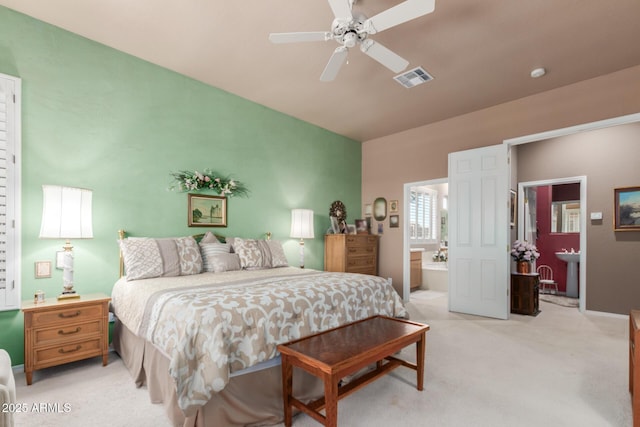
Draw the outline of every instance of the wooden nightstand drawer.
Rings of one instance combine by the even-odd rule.
[[[48,327],[54,325],[58,325],[74,323],[85,321],[88,319],[100,319],[103,315],[103,310],[101,305],[92,305],[83,307],[73,308],[59,309],[42,312],[34,312],[32,318],[32,327]]]
[[[35,341],[38,345],[43,346],[62,340],[67,342],[73,339],[81,339],[93,335],[100,335],[102,328],[102,321],[99,319],[88,322],[61,326],[53,328],[34,330],[34,337]]]
[[[32,384],[32,376],[34,370],[55,366],[101,355],[105,367],[108,361],[108,306],[110,299],[107,295],[101,294],[93,295],[84,295],[77,299],[61,300],[50,299],[43,302],[23,301],[22,308],[24,314],[25,377],[28,385]]]
[[[39,369],[60,364],[69,362],[71,357],[72,361],[101,355],[101,338],[98,337],[90,340],[61,345],[39,349],[35,350],[34,361],[34,369]]]

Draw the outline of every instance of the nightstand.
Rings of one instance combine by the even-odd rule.
[[[107,366],[108,358],[108,306],[110,299],[107,295],[101,294],[82,295],[79,299],[62,300],[58,301],[54,297],[37,304],[32,301],[23,301],[22,308],[24,315],[24,334],[25,370],[27,385],[31,385],[33,371],[102,355],[103,366]]]

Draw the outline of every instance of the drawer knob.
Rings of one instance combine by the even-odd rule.
[[[70,314],[60,313],[57,315],[61,318],[71,318],[79,316],[81,313],[79,310],[74,313]]]
[[[77,333],[81,331],[81,327],[77,326],[75,330],[67,332],[66,332],[63,330],[59,330],[58,333],[60,335],[69,335]]]
[[[77,345],[74,349],[69,350],[59,349],[58,352],[62,354],[72,353],[77,351],[81,349],[81,345]]]

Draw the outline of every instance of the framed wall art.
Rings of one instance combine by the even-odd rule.
[[[614,231],[640,231],[640,186],[619,188],[614,189]]]
[[[374,218],[378,221],[382,221],[386,219],[387,213],[387,202],[385,198],[381,197],[375,199],[373,206],[373,214]]]
[[[188,194],[188,227],[227,227],[227,198],[222,196],[214,196],[194,194]]]
[[[392,213],[398,213],[398,200],[391,200],[389,203],[389,212]]]

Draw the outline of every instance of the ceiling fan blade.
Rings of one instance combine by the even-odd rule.
[[[353,3],[349,0],[328,0],[330,6],[333,12],[336,19],[348,21],[352,21],[351,3]]]
[[[331,33],[327,32],[294,32],[292,33],[271,33],[269,36],[269,40],[273,43],[288,43],[305,42],[326,41],[331,39]]]
[[[334,80],[345,61],[347,57],[348,52],[347,48],[343,46],[339,46],[335,50],[321,75],[320,80],[323,81],[330,81]]]
[[[373,34],[422,16],[434,11],[435,7],[435,0],[406,0],[406,1],[384,11],[365,21],[363,25],[366,30],[369,34]]]
[[[377,43],[370,39],[367,39],[362,42],[360,47],[362,52],[369,56],[394,72],[398,73],[404,70],[409,63],[408,61],[393,52],[379,43]]]

